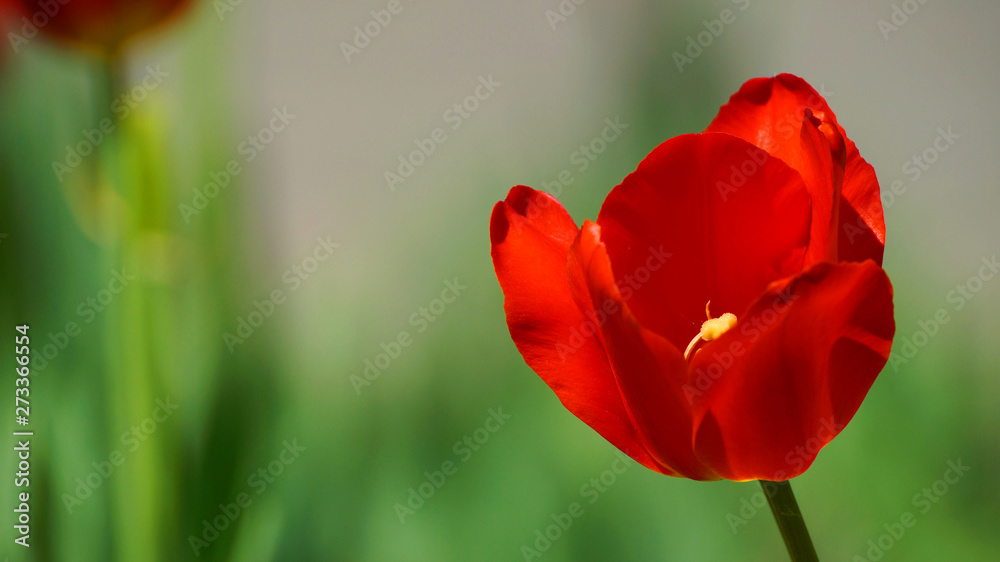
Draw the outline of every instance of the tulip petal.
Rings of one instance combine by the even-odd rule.
[[[689,406],[681,395],[681,386],[687,378],[688,367],[680,351],[663,337],[643,328],[629,310],[614,279],[606,248],[600,238],[600,227],[587,220],[570,252],[571,290],[591,300],[594,311],[599,311],[598,322],[615,378],[633,425],[638,428],[639,438],[649,452],[659,463],[671,467],[680,476],[698,480],[716,480],[718,476],[703,466],[694,455],[691,439],[692,426]]]
[[[686,389],[694,407],[695,449],[699,459],[729,480],[784,480],[802,473],[810,466],[819,450],[833,439],[852,418],[888,358],[894,331],[892,288],[884,271],[871,260],[861,263],[819,264],[800,276],[773,284],[738,323],[720,338],[707,344],[691,360],[692,379]]]
[[[563,207],[552,197],[524,186],[513,187],[506,199],[495,206],[491,220],[492,255],[496,273],[504,294],[507,323],[513,340],[527,363],[557,395],[566,408],[616,447],[647,467],[668,474],[673,473],[653,460],[640,442],[627,414],[601,340],[587,329],[594,324],[576,304],[570,292],[567,276],[567,262],[569,249],[579,230]]]
[[[829,164],[816,153],[819,139],[810,131],[806,109],[822,115],[825,120],[836,123],[834,114],[823,97],[804,80],[791,74],[781,74],[772,78],[749,79],[724,107],[705,131],[730,134],[747,140],[787,163],[803,176],[813,198],[814,217],[813,237],[823,229],[823,216],[828,220],[833,211],[830,187],[823,178],[829,176]],[[873,168],[861,156],[856,146],[838,123],[837,128],[846,145],[846,163],[837,217],[838,261],[863,261],[870,258],[881,266],[884,248],[885,226],[877,179]]]
[[[706,318],[705,309],[709,299],[714,316],[727,312],[738,314],[752,304],[771,282],[800,272],[809,237],[810,199],[801,177],[784,163],[743,140],[727,134],[706,133],[676,137],[661,144],[607,197],[598,219],[616,277],[624,281],[623,291],[631,294],[625,298],[642,325],[666,337],[676,347],[683,350]]]
[[[81,46],[112,52],[120,48],[122,43],[137,34],[144,33],[169,23],[192,4],[189,0],[148,0],[144,1],[126,0],[60,0],[54,11],[50,11],[52,3],[41,0],[16,0],[22,11],[29,17],[40,12],[47,14],[46,23],[38,28],[45,33]]]

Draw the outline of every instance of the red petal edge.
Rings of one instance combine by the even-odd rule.
[[[579,230],[563,207],[553,197],[525,186],[515,186],[505,200],[497,203],[493,210],[490,227],[494,267],[505,297],[504,307],[511,336],[526,362],[556,394],[566,408],[620,450],[648,468],[668,474],[673,472],[654,461],[640,441],[625,409],[601,340],[589,328],[593,322],[577,305],[570,292],[567,271],[568,251]]]

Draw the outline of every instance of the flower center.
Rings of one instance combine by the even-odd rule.
[[[699,333],[691,340],[684,353],[684,358],[689,361],[691,357],[697,350],[699,343],[703,341],[708,342],[720,337],[737,323],[737,318],[734,314],[726,312],[717,318],[713,318],[710,312],[710,300],[706,305],[706,312],[707,320],[703,323]]]

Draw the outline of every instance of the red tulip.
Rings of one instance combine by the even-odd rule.
[[[885,231],[876,174],[847,137],[825,100],[803,79],[788,74],[750,80],[724,106],[704,133],[678,136],[661,144],[607,196],[596,222],[585,221],[580,229],[554,197],[519,185],[494,207],[491,219],[492,258],[505,298],[506,318],[512,338],[529,366],[546,382],[571,412],[639,463],[664,474],[700,480],[786,480],[804,472],[822,448],[851,420],[887,360],[895,328],[891,285],[881,266]]]
[[[117,52],[128,39],[137,34],[144,32],[167,22],[189,4],[191,0],[13,0],[19,5],[26,19],[39,30],[58,39],[111,53]]]

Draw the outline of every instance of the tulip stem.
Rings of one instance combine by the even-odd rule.
[[[789,481],[769,481],[761,480],[760,482],[783,539],[792,562],[818,562],[818,558],[810,537],[802,514],[798,506]]]

